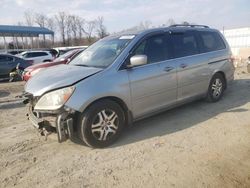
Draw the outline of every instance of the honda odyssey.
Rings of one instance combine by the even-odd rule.
[[[25,86],[25,94],[27,98],[24,102],[29,104],[29,120],[44,134],[52,131],[57,132],[59,143],[69,138],[78,137],[90,147],[104,147],[108,146],[118,139],[125,127],[140,119],[150,116],[154,114],[203,97],[210,102],[215,102],[219,101],[228,85],[234,78],[234,69],[231,51],[221,32],[206,26],[194,25],[185,26],[181,25],[174,25],[169,27],[153,29],[137,32],[112,35],[100,40],[92,45],[80,54],[67,65],[52,67],[40,72],[30,79]]]

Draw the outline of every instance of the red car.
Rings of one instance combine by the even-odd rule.
[[[66,64],[72,59],[84,50],[85,49],[76,49],[68,52],[55,59],[51,62],[37,64],[30,66],[24,70],[22,77],[23,80],[26,81],[27,81],[33,76],[43,69],[49,67],[61,64]]]

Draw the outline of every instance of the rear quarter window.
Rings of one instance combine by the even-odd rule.
[[[48,54],[45,52],[36,52],[34,56],[37,57],[43,56],[47,56]]]
[[[220,35],[216,32],[199,32],[199,34],[200,34],[203,45],[202,49],[200,50],[203,52],[208,52],[220,50],[225,49],[226,47],[223,40]]]

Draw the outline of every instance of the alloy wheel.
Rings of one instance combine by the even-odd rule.
[[[212,94],[214,98],[218,98],[221,94],[223,89],[223,84],[221,80],[222,79],[216,78],[213,83],[212,86]]]
[[[91,126],[91,131],[94,137],[99,140],[101,141],[105,141],[110,139],[110,138],[116,134],[119,124],[118,116],[114,111],[109,109],[105,109],[98,113],[94,119],[94,120]]]

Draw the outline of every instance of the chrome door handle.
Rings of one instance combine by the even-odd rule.
[[[180,65],[181,68],[185,68],[189,65],[183,63],[183,64]]]
[[[173,67],[165,67],[164,70],[165,72],[169,72],[175,68]]]

